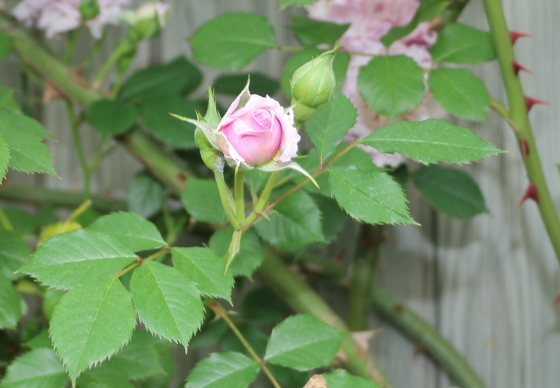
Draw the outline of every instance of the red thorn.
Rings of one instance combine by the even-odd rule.
[[[530,34],[523,33],[515,31],[510,31],[510,33],[512,44],[515,44],[516,42],[519,38],[530,37],[534,37],[534,35]]]
[[[550,105],[550,103],[546,101],[540,100],[532,97],[526,96],[525,95],[525,100],[528,113],[534,105],[537,104],[545,104]]]
[[[560,303],[560,294],[553,302],[551,305],[551,307],[553,307],[558,304]]]
[[[529,153],[529,147],[527,142],[525,139],[521,139],[520,141],[520,145],[521,145],[523,161],[526,162],[526,158]]]
[[[534,75],[534,73],[530,70],[525,67],[515,60],[513,62],[513,70],[516,76],[518,75],[520,70],[526,71],[532,75]]]
[[[527,199],[531,199],[533,200],[537,203],[539,203],[539,199],[538,192],[535,186],[532,182],[530,182],[525,191],[522,198],[519,203],[517,207],[518,209]]]

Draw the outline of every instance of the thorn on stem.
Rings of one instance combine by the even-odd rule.
[[[525,67],[526,66],[521,65],[518,61],[514,60],[512,66],[513,64],[513,70],[516,76],[518,76],[520,71],[522,70],[527,72],[531,74],[532,75],[534,75],[534,73],[530,70]]]
[[[529,112],[535,104],[543,104],[550,105],[550,103],[546,101],[540,100],[532,97],[526,96],[525,95],[525,100],[527,111]]]
[[[530,151],[529,148],[527,141],[525,139],[521,139],[520,142],[522,153],[523,161],[526,162],[527,155],[528,155]]]
[[[519,203],[517,207],[519,209],[524,202],[528,199],[532,199],[534,201],[538,204],[539,202],[539,198],[537,189],[535,185],[531,182],[530,182],[525,191],[522,198]]]
[[[559,304],[560,302],[560,295],[552,302],[551,307],[553,307]]]
[[[534,37],[534,35],[532,34],[523,33],[515,31],[510,31],[511,40],[513,45],[514,45],[519,38],[530,37]]]

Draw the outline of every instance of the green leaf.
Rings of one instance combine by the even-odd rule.
[[[429,1],[422,1],[419,6],[414,16],[407,25],[393,27],[379,40],[383,43],[385,47],[390,47],[392,43],[403,38],[404,38],[413,32],[421,22],[432,20],[443,12],[451,3],[447,0],[431,0]]]
[[[307,372],[294,370],[294,369],[276,365],[270,364],[268,367],[271,372],[276,378],[280,385],[284,388],[299,388],[304,387],[307,382],[309,378]]]
[[[87,119],[91,125],[97,132],[106,137],[113,137],[125,133],[135,124],[138,113],[137,109],[132,105],[125,102],[105,99],[96,101],[90,108]]]
[[[226,274],[226,262],[221,258],[208,249],[197,247],[191,248],[173,248],[172,253],[172,258],[174,266],[189,280],[194,282],[202,294],[223,298],[231,302],[231,290],[233,286],[233,274],[229,268]]]
[[[437,102],[445,109],[452,114],[470,119],[485,122],[489,108],[489,97],[484,83],[469,70],[465,69],[459,69],[443,68],[431,71],[428,81],[429,88]]]
[[[253,229],[249,229],[244,232],[241,238],[240,249],[238,254],[231,264],[230,268],[234,275],[240,275],[250,277],[258,266],[259,267],[263,259],[264,251],[260,240]],[[210,249],[219,256],[223,257],[227,252],[232,238],[233,230],[232,226],[220,230],[212,235],[209,242]]]
[[[487,211],[484,198],[477,184],[467,173],[453,168],[437,166],[431,166],[429,167],[420,169],[414,172],[411,176],[416,186],[435,209],[449,216],[462,219],[466,219]]]
[[[317,1],[318,0],[280,0],[280,4],[283,9],[289,5],[295,5],[302,6],[309,5]]]
[[[370,109],[389,118],[394,119],[419,106],[423,99],[425,91],[423,71],[412,58],[402,55],[394,56],[379,56],[374,58],[366,65],[360,68],[358,79],[358,87],[360,94]]]
[[[293,250],[297,249],[309,243],[316,242],[326,242],[322,231],[321,218],[321,214],[318,208],[309,195],[301,191],[297,191],[287,197],[274,207],[274,211],[270,213],[268,219],[262,219],[255,225],[255,229],[262,238],[272,244],[281,248]]]
[[[151,376],[137,381],[138,388],[167,388],[175,375],[175,361],[173,356],[171,343],[162,339],[156,339],[154,345],[158,354],[158,359],[164,370],[164,373]]]
[[[23,267],[20,271],[28,274],[38,279],[38,281],[48,286],[63,289],[70,289],[93,281],[111,277],[125,266],[135,261],[137,257],[131,251],[114,238],[104,233],[80,229],[71,232],[58,235],[46,240],[37,250],[29,263]]]
[[[380,388],[377,384],[370,380],[367,380],[361,377],[351,375],[347,371],[343,370],[338,370],[328,374],[324,374],[323,376],[327,382],[329,388],[346,388],[350,387],[355,388]]]
[[[372,147],[384,153],[392,153],[396,152],[424,164],[443,162],[454,163],[466,163],[470,161],[477,161],[489,156],[498,154],[503,152],[480,138],[469,129],[457,126],[442,120],[429,119],[421,122],[400,121],[381,128],[360,140],[361,143]]]
[[[139,105],[141,119],[145,126],[150,129],[156,138],[170,145],[174,148],[183,149],[191,149],[195,148],[194,135],[194,125],[184,121],[178,120],[170,115],[169,112],[190,118],[196,118],[196,111],[202,111],[201,107],[197,103],[185,99],[177,95],[166,95],[155,99],[145,100]]]
[[[9,279],[13,280],[19,277],[19,276],[13,272],[15,271],[30,260],[31,254],[31,250],[28,245],[19,238],[15,233],[2,230],[0,230],[0,273]]]
[[[15,100],[12,95],[14,90],[8,88],[4,88],[8,90],[1,98],[5,100],[1,102],[0,111],[3,118],[9,125],[19,130],[31,133],[41,139],[52,139],[51,135],[42,125],[42,124],[28,116],[24,115],[19,109]]]
[[[49,334],[47,329],[43,329],[41,332],[27,341],[21,345],[32,350],[44,348],[51,349],[53,348],[52,343],[50,339]]]
[[[139,317],[149,331],[168,340],[177,341],[187,347],[190,339],[194,333],[198,330],[203,319],[203,306],[197,288],[176,269],[159,263],[150,261],[144,263],[134,271],[130,284],[130,289],[133,296],[134,304]]]
[[[305,124],[305,130],[309,135],[313,143],[317,148],[321,162],[322,163],[327,159],[342,140],[344,136],[348,131],[356,123],[357,115],[356,109],[349,99],[344,96],[340,91],[335,90],[329,101],[318,108],[311,118]]]
[[[231,75],[223,74],[216,78],[212,84],[215,89],[215,94],[220,94],[236,96],[243,90],[247,82],[248,77],[250,77],[250,85],[251,93],[263,96],[267,95],[272,96],[276,93],[279,87],[279,82],[262,73],[256,72],[254,73],[248,73]]]
[[[54,351],[50,349],[43,348],[28,352],[18,358],[7,368],[7,372],[4,378],[0,383],[1,386],[7,388],[64,388],[69,381],[65,370]]]
[[[16,170],[27,172],[46,172],[56,176],[57,175],[52,165],[51,155],[49,150],[32,128],[27,126],[28,122],[33,120],[13,111],[5,106],[0,106],[0,136],[6,143],[10,150],[10,167]]]
[[[4,179],[6,175],[10,159],[10,155],[8,146],[6,142],[0,137],[0,184]]]
[[[300,67],[312,59],[322,54],[325,51],[314,48],[307,48],[291,56],[285,65],[280,82],[281,90],[291,99],[291,90],[290,81],[295,71]],[[336,90],[340,87],[345,79],[350,57],[348,53],[339,51],[336,54],[333,64],[333,70],[335,74],[336,84]]]
[[[145,250],[160,249],[167,245],[160,233],[154,225],[138,214],[131,212],[120,212],[107,215],[98,219],[87,228],[90,230],[105,233],[110,235],[120,242],[126,247],[134,252]]]
[[[47,319],[50,321],[55,308],[58,304],[61,298],[65,295],[66,291],[62,291],[52,288],[48,288],[43,297],[42,311]]]
[[[192,370],[187,379],[187,383],[184,388],[245,388],[254,381],[259,371],[259,365],[255,362],[242,354],[233,352],[228,352],[224,353],[214,353],[200,361]]]
[[[263,52],[268,49],[276,47],[277,43],[272,25],[265,17],[247,13],[225,13],[203,24],[190,39],[191,46],[194,58],[201,63],[215,68],[222,69],[238,70],[244,67]]]
[[[165,373],[160,361],[158,353],[156,349],[157,339],[145,331],[134,331],[130,342],[117,354],[110,359],[107,363],[121,370],[130,379],[140,379],[159,374]]]
[[[193,178],[189,178],[184,186],[181,196],[183,204],[188,213],[192,215],[196,219],[201,221],[220,224],[225,221],[226,215],[221,202],[219,192],[215,180],[211,179],[207,180]]]
[[[393,180],[388,174],[375,169],[364,171],[353,166],[348,167],[333,167],[329,168],[330,183],[332,192],[341,207],[356,220],[373,224],[415,224],[408,211],[406,198],[400,185]]]
[[[290,311],[289,306],[275,293],[268,287],[261,286],[251,290],[242,300],[241,309],[241,314],[246,320],[254,322],[269,323],[277,321],[286,316]]]
[[[86,371],[79,376],[78,383],[78,387],[91,388],[136,388],[129,380],[128,376],[120,369],[108,362],[105,363]]]
[[[329,365],[335,357],[345,334],[333,328],[326,323],[311,316],[307,315],[296,315],[288,318],[274,328],[268,343],[266,353],[263,359],[273,364],[289,367],[299,370],[308,370]]]
[[[142,100],[149,99],[153,100],[162,97],[170,95],[186,95],[195,90],[201,84],[203,77],[200,70],[183,56],[181,56],[166,64],[154,66],[140,70],[133,74],[125,83],[121,89],[118,99],[125,100]]]
[[[97,280],[77,288],[64,295],[55,310],[50,325],[50,333],[55,349],[60,356],[73,383],[81,372],[95,364],[101,362],[114,354],[129,341],[136,323],[136,315],[133,308],[130,294],[124,287],[118,278],[113,278]]]
[[[0,31],[0,59],[3,59],[7,57],[11,52],[13,44],[13,38],[5,32],[4,31]]]
[[[292,24],[288,27],[295,33],[296,38],[302,46],[311,47],[315,47],[322,44],[334,45],[338,40],[349,28],[350,24],[340,24],[310,19],[305,17],[292,16]]]
[[[322,227],[325,239],[329,242],[336,238],[344,226],[347,216],[346,212],[343,211],[336,200],[325,195],[315,194],[311,194],[314,201],[318,206],[322,215]]]
[[[21,314],[21,305],[19,297],[10,280],[0,273],[0,328],[15,328],[17,322]]]
[[[128,205],[130,209],[146,218],[150,218],[161,210],[163,200],[165,196],[165,188],[150,174],[146,172],[142,172],[134,176],[130,184],[128,195]]]
[[[463,24],[455,23],[448,26],[438,33],[438,39],[432,50],[432,60],[435,62],[446,62],[464,64],[472,64],[490,61],[496,58],[496,53],[494,47],[492,38],[489,32],[480,30]]]
[[[12,207],[8,207],[3,209],[6,216],[7,216],[15,230],[18,232],[29,233],[33,234],[37,231],[38,227],[37,220],[30,212],[20,208]]]

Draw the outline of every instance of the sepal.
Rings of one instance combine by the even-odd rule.
[[[258,167],[257,168],[263,171],[268,172],[274,172],[283,170],[288,168],[299,172],[311,180],[312,183],[319,189],[321,189],[313,177],[304,169],[297,163],[292,161],[284,163],[279,163],[272,161]]]
[[[202,131],[206,137],[213,147],[219,150],[220,149],[217,143],[216,134],[219,128],[219,124],[210,124],[203,121],[197,120],[192,119],[175,114],[169,113],[172,116],[180,120],[188,122],[194,125]]]

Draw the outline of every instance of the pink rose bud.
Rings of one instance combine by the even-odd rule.
[[[297,156],[297,145],[300,139],[294,124],[293,115],[291,111],[286,112],[277,101],[267,96],[251,95],[245,89],[232,104],[220,122],[217,137],[217,141],[224,155],[238,163],[244,163],[250,166],[259,166],[271,161],[278,163],[287,163]]]

